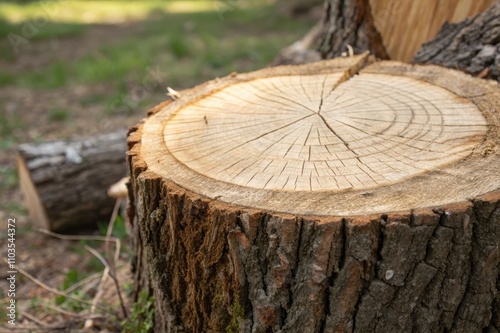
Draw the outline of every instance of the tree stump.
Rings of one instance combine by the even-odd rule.
[[[277,67],[246,74],[235,74],[180,93],[178,100],[158,106],[143,122],[130,130],[128,160],[131,175],[130,214],[134,224],[137,255],[134,266],[136,290],[150,290],[156,299],[155,332],[498,332],[500,325],[500,150],[500,89],[496,83],[475,79],[459,72],[433,66],[413,66],[395,62],[376,62],[364,55],[297,66]]]

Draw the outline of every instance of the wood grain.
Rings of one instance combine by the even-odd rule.
[[[487,83],[479,82],[457,73],[435,67],[424,67],[411,71],[411,66],[390,62],[372,65],[360,70],[360,64],[367,61],[366,55],[353,58],[347,66],[339,68],[339,59],[317,65],[329,73],[301,72],[301,66],[291,67],[286,75],[267,70],[212,82],[194,90],[185,92],[182,98],[166,106],[144,125],[142,155],[151,170],[196,193],[243,206],[297,214],[338,215],[367,213],[364,207],[369,207],[370,213],[402,210],[460,201],[500,188],[500,181],[495,172],[498,155],[484,154],[495,143],[497,132],[488,130],[498,124],[498,115],[492,108],[497,101],[489,98],[486,104],[479,96],[499,93]],[[464,85],[475,87],[474,97],[464,90]],[[399,200],[393,200],[393,192],[405,192]],[[471,179],[480,168],[483,176]],[[451,191],[436,191],[436,185]],[[326,202],[337,202],[334,207]]]

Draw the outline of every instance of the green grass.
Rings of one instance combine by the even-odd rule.
[[[12,114],[0,113],[0,150],[4,150],[9,149],[16,144],[19,135],[20,130],[25,126],[20,116],[16,114]],[[4,107],[3,103],[0,99],[0,110]]]
[[[16,81],[15,76],[8,73],[2,72],[0,72],[0,87],[2,86],[6,86],[14,84]]]
[[[64,108],[55,108],[48,111],[49,120],[54,121],[63,122],[69,119],[71,114],[69,110]]]
[[[28,212],[26,208],[22,203],[15,201],[7,201],[9,202],[1,203],[0,201],[0,210],[3,210],[10,213],[19,215],[20,216],[25,216],[29,213]]]
[[[16,188],[18,185],[18,178],[17,171],[14,169],[3,166],[0,166],[0,189],[3,190],[10,190]]]
[[[41,41],[49,39],[75,37],[82,35],[88,27],[80,23],[66,23],[47,21],[40,22],[29,20],[18,22],[11,22],[6,19],[2,10],[3,5],[0,4],[0,59],[8,61],[14,61],[18,53],[23,51],[23,47],[28,43],[35,41]],[[4,85],[2,77],[0,75],[0,86]]]
[[[128,318],[122,322],[122,333],[148,333],[153,332],[154,316],[154,298],[148,295],[147,291],[140,291],[138,300],[133,305],[129,318]]]
[[[271,6],[261,6],[257,8],[229,8],[222,17],[216,11],[202,11],[186,13],[171,13],[159,12],[155,17],[144,22],[143,28],[133,32],[128,38],[102,47],[97,51],[75,60],[56,62],[38,71],[24,71],[14,77],[0,78],[0,85],[18,84],[23,87],[34,89],[55,89],[71,84],[91,84],[106,82],[115,88],[126,82],[142,82],[148,74],[148,69],[158,66],[167,74],[162,83],[177,89],[188,87],[215,77],[226,75],[234,71],[248,71],[264,67],[276,56],[280,49],[301,37],[308,28],[309,24],[277,15]],[[211,1],[199,1],[197,3],[206,5]],[[151,4],[143,6],[151,8]]]

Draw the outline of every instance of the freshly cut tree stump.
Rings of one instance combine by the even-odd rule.
[[[33,221],[43,228],[51,230],[65,230],[97,225],[98,222],[108,222],[115,202],[107,194],[108,187],[118,181],[127,174],[125,159],[126,143],[126,130],[121,131],[86,139],[23,144],[18,147],[18,170],[20,186],[25,198],[27,207]]]
[[[135,269],[136,290],[150,290],[156,299],[155,332],[497,332],[500,327],[500,150],[500,89],[498,84],[469,77],[462,73],[433,66],[418,67],[395,62],[374,63],[365,55],[291,67],[278,67],[219,79],[180,93],[178,100],[158,106],[145,121],[130,130],[128,160],[131,176],[131,204],[129,213],[135,227],[136,254]]]

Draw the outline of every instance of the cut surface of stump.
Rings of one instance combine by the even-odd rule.
[[[186,92],[180,100],[170,105],[143,126],[143,156],[151,171],[174,180],[179,185],[194,192],[229,203],[256,208],[298,214],[339,215],[394,211],[461,201],[500,188],[500,177],[495,173],[499,160],[494,157],[488,159],[482,158],[496,138],[496,131],[489,131],[495,115],[486,113],[468,99],[463,87],[468,82],[460,76],[448,88],[433,84],[417,77],[394,75],[399,65],[373,65],[360,73],[348,73],[365,59],[344,60],[346,68],[332,69],[322,63],[282,74],[271,71],[215,82],[194,91]],[[398,200],[389,200],[394,192],[405,188],[406,195]],[[377,189],[369,198],[353,194]],[[436,190],[436,186],[454,190],[445,192]],[[474,177],[481,168],[483,176]],[[325,200],[336,203],[325,205]]]
[[[475,79],[461,73],[433,66],[414,66],[393,62],[373,62],[367,54],[293,67],[278,67],[245,74],[231,75],[180,93],[179,99],[159,106],[150,113],[150,117],[130,131],[128,159],[131,175],[131,217],[134,222],[137,257],[135,267],[136,288],[152,290],[156,301],[156,330],[160,332],[410,332],[468,332],[500,328],[500,212],[499,131],[500,89],[496,83]]]

